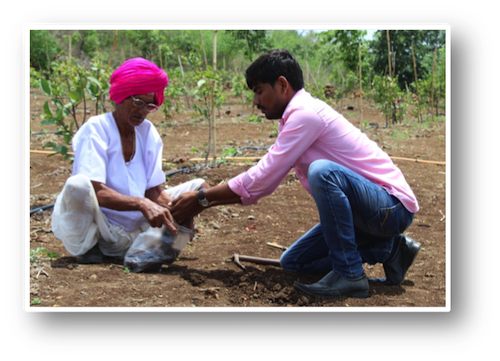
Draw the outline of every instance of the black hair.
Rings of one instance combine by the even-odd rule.
[[[304,83],[302,70],[296,58],[286,49],[274,49],[263,54],[249,66],[245,73],[247,85],[252,90],[257,82],[268,83],[273,87],[277,80],[281,76],[285,77],[290,84],[293,90],[298,91],[304,87]]]

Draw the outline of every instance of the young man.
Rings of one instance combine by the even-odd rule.
[[[420,245],[402,234],[413,221],[414,214],[419,208],[416,198],[399,169],[394,165],[389,156],[363,133],[324,102],[314,98],[304,90],[302,71],[296,59],[287,50],[280,49],[267,52],[257,59],[246,71],[247,84],[254,92],[254,104],[270,119],[279,119],[279,132],[275,143],[258,164],[222,185],[196,192],[186,192],[173,202],[171,212],[177,223],[193,217],[207,207],[239,202],[244,206],[257,203],[258,199],[270,194],[277,188],[292,167],[303,186],[314,198],[320,215],[320,222],[292,245],[281,257],[280,264],[284,269],[296,272],[300,275],[315,274],[327,274],[319,282],[309,285],[294,282],[294,287],[306,293],[327,298],[346,296],[363,298],[369,296],[369,284],[362,265],[365,261],[370,264],[382,263],[387,277],[371,280],[388,285],[400,285],[419,251]]]

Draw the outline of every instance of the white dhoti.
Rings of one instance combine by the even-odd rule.
[[[137,230],[129,232],[120,226],[110,223],[100,208],[97,199],[93,186],[88,177],[81,175],[76,175],[69,178],[56,200],[52,216],[52,230],[55,236],[62,241],[67,251],[74,256],[83,255],[98,243],[99,248],[104,255],[114,257],[124,257],[131,245],[141,233],[150,232],[161,234],[160,228],[152,228],[146,220]],[[173,200],[185,191],[199,190],[204,180],[200,179],[195,179],[165,190]]]

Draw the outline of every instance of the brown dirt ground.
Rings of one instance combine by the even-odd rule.
[[[279,259],[282,250],[267,243],[287,247],[318,222],[318,215],[313,201],[291,172],[274,194],[249,207],[234,205],[209,209],[197,217],[196,224],[199,231],[181,254],[178,260],[158,273],[127,273],[119,259],[108,259],[105,264],[80,266],[51,232],[50,209],[30,216],[30,250],[44,248],[43,252],[53,252],[59,255],[53,259],[39,252],[34,263],[30,261],[30,291],[31,307],[121,307],[143,307],[164,310],[174,307],[374,307],[443,308],[447,307],[446,255],[446,166],[395,160],[415,192],[421,207],[406,234],[422,244],[421,251],[401,286],[371,285],[370,297],[366,299],[346,298],[327,300],[302,294],[292,287],[294,280],[312,284],[321,277],[299,277],[278,267],[244,262],[245,271],[232,261],[233,254]],[[340,109],[354,124],[362,127],[361,118],[380,125],[364,131],[393,157],[415,158],[445,162],[446,129],[444,121],[438,121],[426,127],[414,123],[385,127],[385,120],[367,100],[363,101],[363,113],[359,111],[359,100],[351,99],[343,102],[354,106],[354,110]],[[263,147],[273,143],[272,133],[277,122],[251,123],[246,120],[253,109],[239,105],[236,99],[233,104],[225,103],[217,119],[217,142],[219,148],[252,146]],[[169,161],[201,156],[190,151],[194,148],[204,151],[208,138],[208,121],[192,122],[189,111],[174,115],[174,121],[166,125],[160,112],[153,113],[151,118],[164,138],[164,158]],[[30,203],[31,209],[52,204],[71,172],[71,164],[58,156],[50,157],[30,152]],[[169,177],[168,184],[174,185],[195,177],[204,177],[212,186],[224,182],[255,164],[250,161],[229,161],[225,164],[193,173],[178,173]],[[33,133],[54,128],[40,126],[40,115],[45,97],[36,89],[31,89],[31,124]],[[56,137],[51,133],[31,136],[30,150],[41,150],[44,143]],[[383,276],[381,265],[364,266],[368,276]],[[180,163],[167,162],[166,172],[182,167]],[[242,156],[261,156],[265,151],[244,151]]]

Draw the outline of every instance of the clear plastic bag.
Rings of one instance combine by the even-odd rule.
[[[185,227],[179,226],[179,231],[176,236],[164,226],[160,228],[151,227],[145,232],[140,234],[135,240],[125,256],[123,265],[133,272],[160,272],[163,264],[169,265],[175,261],[194,233],[189,229]]]

